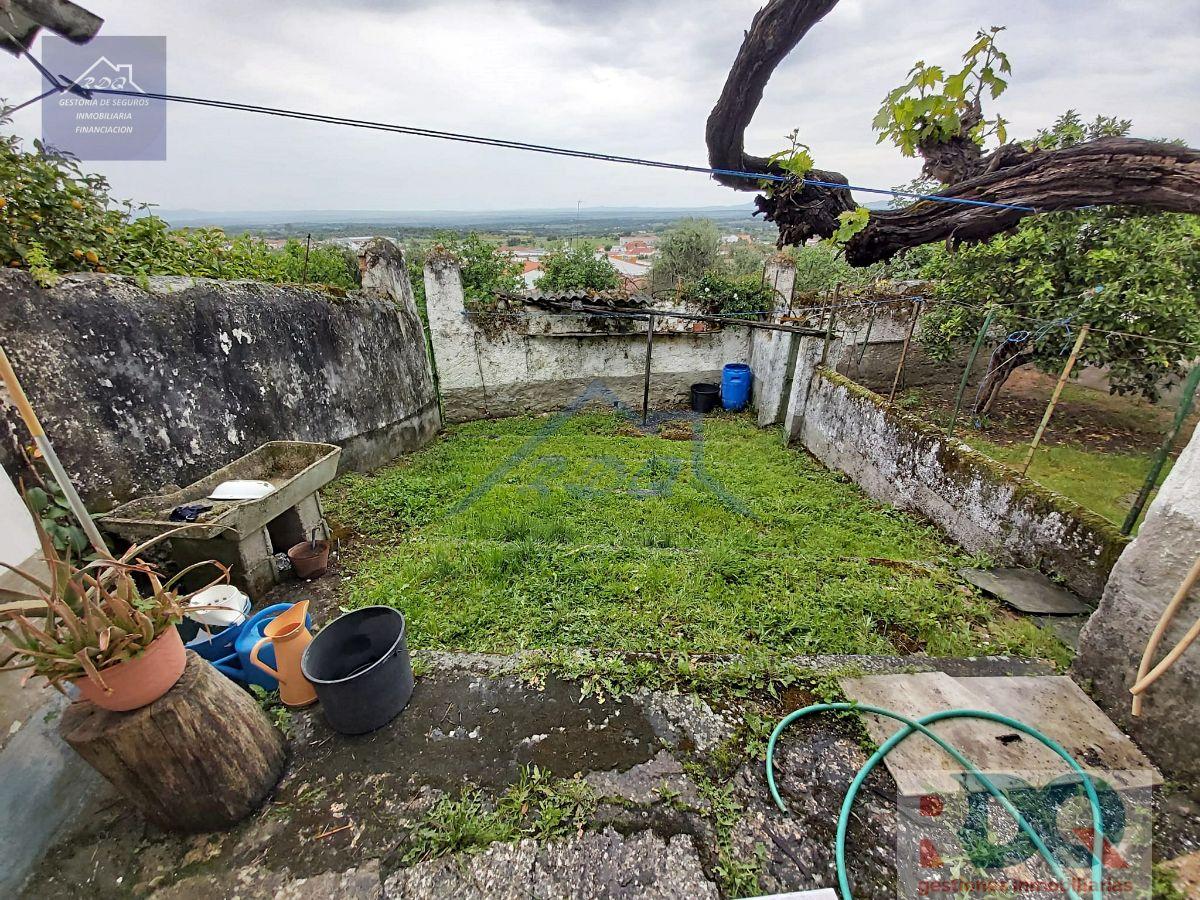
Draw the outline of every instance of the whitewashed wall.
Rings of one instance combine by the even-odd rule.
[[[598,381],[629,408],[641,409],[644,374],[646,338],[645,321],[606,319],[607,331],[585,315],[553,315],[528,307],[511,311],[511,319],[498,318],[498,327],[483,327],[480,319],[465,314],[461,276],[457,264],[449,257],[431,256],[424,273],[430,329],[438,380],[447,422],[563,410]],[[656,328],[652,357],[651,406],[659,408],[687,403],[693,382],[719,382],[724,363],[750,361],[749,329],[732,327],[705,333],[662,333]],[[663,324],[676,329],[682,327],[678,319]]]
[[[13,566],[22,567],[38,553],[38,543],[32,519],[10,478],[6,475],[0,479],[0,561]],[[13,586],[21,582],[17,577],[6,571],[0,571],[0,586]]]

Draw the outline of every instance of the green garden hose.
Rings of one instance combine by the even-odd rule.
[[[1091,853],[1092,900],[1103,900],[1103,822],[1099,798],[1088,774],[1064,748],[1032,727],[1012,718],[992,712],[960,709],[937,712],[915,720],[890,710],[872,706],[849,703],[822,703],[791,712],[775,726],[768,743],[766,757],[766,773],[771,795],[782,812],[788,811],[776,788],[773,766],[774,751],[778,739],[785,728],[797,719],[815,713],[829,711],[852,711],[876,714],[902,722],[905,726],[884,742],[858,773],[850,785],[840,811],[836,837],[836,864],[842,900],[852,900],[845,858],[845,849],[850,813],[859,790],[869,774],[895,747],[915,733],[923,734],[949,754],[966,771],[971,773],[1014,819],[1048,864],[1071,900],[1082,900],[1071,886],[1071,880],[1037,832],[996,786],[955,748],[926,726],[944,720],[960,718],[980,719],[999,723],[1028,735],[1052,750],[1081,777],[1091,808],[1093,831],[1093,845]]]

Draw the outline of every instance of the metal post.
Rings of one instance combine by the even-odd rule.
[[[1037,430],[1028,450],[1021,471],[1022,476],[1026,474],[1060,396],[1062,390],[1076,361],[1079,352],[1090,330],[1090,325],[1083,325],[1080,330],[1067,361],[1061,373]]]
[[[311,232],[306,237],[306,242],[304,260],[303,264],[302,283],[307,284],[307,278],[309,262],[309,258],[311,247]]]
[[[109,551],[95,523],[58,458],[25,393],[4,349],[0,346],[0,379],[5,385],[17,409],[51,473],[61,489],[72,511],[78,520],[83,531],[97,552],[103,556],[110,556]]]
[[[819,365],[823,367],[826,365],[829,348],[833,334],[837,311],[836,306],[831,306],[827,329],[825,334],[823,347]]]
[[[968,358],[956,395],[954,407],[947,434],[948,437],[952,437],[960,408],[962,399],[964,393],[977,356],[996,313],[994,309],[988,312],[980,329]]]
[[[1200,365],[1196,365],[1190,372],[1183,386],[1181,399],[1172,426],[1155,455],[1150,472],[1124,522],[1121,529],[1122,533],[1127,535],[1131,533],[1139,518],[1150,494],[1154,489],[1172,447],[1192,408],[1195,393],[1200,382]]]
[[[915,330],[915,326],[922,307],[922,301],[916,300],[906,335],[891,389],[888,398],[889,403],[894,402],[895,395],[899,385],[907,354]]]
[[[869,317],[865,334],[863,338],[861,347],[857,362],[857,366],[861,367],[869,341],[873,325],[874,316],[876,311],[872,310]]]
[[[642,418],[642,425],[645,426],[647,422],[651,372],[651,365],[655,318],[655,314],[650,311],[647,322],[647,335],[645,364]]]

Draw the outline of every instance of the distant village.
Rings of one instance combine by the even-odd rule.
[[[597,257],[606,257],[631,288],[644,288],[655,256],[660,235],[647,231],[617,237],[615,241],[610,237],[598,239]],[[523,265],[522,276],[527,288],[533,289],[542,274],[542,259],[553,250],[553,245],[528,244],[504,245],[504,250]],[[373,236],[371,235],[328,238],[318,243],[341,246],[355,252]],[[744,232],[722,234],[721,243],[727,250],[739,244],[754,245],[757,241],[754,235]],[[265,238],[266,244],[277,249],[282,248],[290,238]]]

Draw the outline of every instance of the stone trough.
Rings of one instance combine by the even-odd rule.
[[[322,536],[327,538],[318,491],[336,476],[341,449],[333,444],[295,441],[271,441],[184,488],[135,500],[118,507],[100,519],[103,528],[131,542],[142,542],[180,527],[185,523],[170,520],[171,511],[180,506],[202,503],[213,507],[200,515],[191,531],[170,540],[173,559],[181,567],[212,558],[230,567],[232,582],[256,598],[278,581],[273,555],[309,538],[314,528],[322,528]],[[238,479],[268,481],[276,490],[259,500],[223,501],[205,499],[223,482]]]

